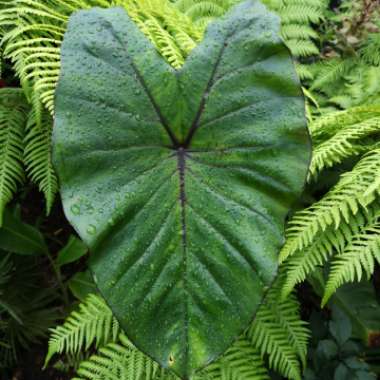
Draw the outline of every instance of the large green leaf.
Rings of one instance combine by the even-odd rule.
[[[249,323],[277,273],[277,254],[284,241],[284,219],[303,186],[310,157],[310,146],[304,113],[304,101],[291,59],[279,36],[279,20],[256,1],[247,1],[210,26],[202,43],[193,51],[182,69],[177,71],[168,65],[122,9],[80,11],[72,17],[62,46],[62,72],[57,91],[54,139],[56,165],[60,178],[63,203],[67,216],[91,251],[91,267],[99,289],[133,342],[163,366],[171,368],[184,379],[190,376],[194,370],[212,361],[224,351]]]

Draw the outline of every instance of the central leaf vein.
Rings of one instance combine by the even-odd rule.
[[[191,141],[194,134],[198,128],[200,119],[205,107],[206,102],[210,91],[213,86],[213,83],[219,66],[223,56],[225,50],[228,44],[227,43],[227,39],[220,50],[218,57],[216,61],[206,88],[201,100],[201,102],[198,111],[192,124],[187,137],[184,143],[184,147],[188,147]]]
[[[169,136],[174,146],[179,146],[179,143],[176,137],[170,128],[170,127],[162,114],[160,109],[154,98],[147,85],[143,77],[136,66],[132,60],[131,61],[131,66],[133,69],[135,73],[138,80],[143,88],[149,99],[161,123],[165,129]]]
[[[150,101],[162,125],[168,134],[172,142],[173,146],[177,147],[180,145],[176,137],[172,131],[168,123],[164,117],[161,111],[159,106],[153,96],[143,76],[137,67],[134,61],[128,56],[131,66],[136,76],[136,78],[144,90]],[[119,42],[121,46],[124,46],[124,43],[116,31],[112,27],[111,31],[114,36]]]
[[[186,296],[184,304],[184,318],[185,324],[184,328],[185,340],[186,338],[185,351],[186,365],[189,365],[187,360],[188,356],[188,332],[189,328],[188,324],[189,314],[188,294],[189,296],[187,273],[187,242],[186,219],[186,198],[185,181],[186,159],[186,152],[184,148],[181,147],[177,150],[178,160],[179,183],[180,189],[179,194],[179,198],[181,209],[181,232],[182,238],[183,260],[183,285]]]

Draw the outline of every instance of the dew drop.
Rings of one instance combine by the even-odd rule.
[[[87,229],[87,233],[91,235],[94,235],[96,232],[96,227],[94,225],[90,224]]]
[[[72,205],[71,208],[71,212],[75,215],[80,215],[81,211],[79,206],[77,205]]]

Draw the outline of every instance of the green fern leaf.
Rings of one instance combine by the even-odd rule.
[[[102,298],[95,295],[89,295],[85,302],[79,305],[79,311],[74,311],[66,320],[64,324],[53,329],[49,342],[49,347],[45,362],[45,367],[55,353],[77,353],[82,350],[87,350],[94,342],[97,347],[106,343],[116,341],[120,331],[118,323],[113,317],[112,313]]]
[[[343,111],[333,112],[325,114],[319,117],[309,125],[313,140],[313,142],[318,145],[331,137],[343,128],[360,123],[368,119],[376,117],[380,117],[380,105],[376,104],[368,105],[357,107],[353,107]]]
[[[325,305],[338,288],[345,283],[352,282],[361,280],[364,272],[368,278],[374,273],[375,263],[380,263],[380,230],[379,215],[377,215],[374,222],[366,226],[355,236],[352,241],[342,253],[335,258],[331,265],[331,269],[325,289],[325,293],[321,305]]]
[[[318,6],[314,6],[310,4],[306,4],[303,0],[303,2],[292,1],[282,9],[281,14],[281,18],[284,23],[298,22],[299,23],[307,23],[309,22],[316,23],[320,22],[323,18],[323,14],[321,8]]]
[[[310,39],[308,38],[317,39],[318,35],[315,30],[310,27],[311,26],[300,24],[287,24],[283,25],[281,30],[282,34],[285,39]]]
[[[375,149],[362,158],[353,170],[342,175],[340,181],[333,189],[328,192],[326,196],[307,209],[299,212],[292,219],[287,230],[287,240],[280,254],[280,260],[282,262],[297,251],[303,249],[312,243],[319,232],[325,231],[328,227],[333,226],[335,230],[338,230],[339,226],[343,221],[347,222],[351,215],[356,215],[361,207],[366,207],[373,201],[380,189],[371,186],[376,179],[380,176],[380,149]]]
[[[375,117],[347,127],[340,129],[334,136],[314,148],[313,155],[313,159],[310,168],[310,178],[314,177],[315,178],[323,169],[331,167],[344,161],[346,158],[360,155],[366,152],[372,147],[369,143],[361,144],[360,141],[364,138],[380,132],[380,117]]]
[[[333,92],[333,84],[337,81],[341,80],[343,76],[347,74],[351,69],[353,67],[358,64],[357,60],[353,59],[351,61],[347,61],[336,58],[325,61],[320,62],[314,65],[315,79],[311,87],[312,90],[318,89],[321,90],[321,89],[325,90],[330,86]]]
[[[247,334],[255,347],[260,351],[263,356],[268,356],[269,363],[270,367],[278,371],[285,377],[296,380],[301,378],[301,370],[299,362],[305,363],[309,333],[305,323],[299,318],[299,303],[293,295],[284,300],[279,303],[279,287],[278,285],[271,288],[265,302],[257,313],[255,320]]]
[[[263,357],[269,356],[269,363],[271,367],[280,371],[283,375],[293,379],[300,379],[300,368],[299,361],[304,363],[306,359],[306,351],[309,334],[306,324],[299,318],[299,303],[292,294],[286,301],[278,302],[279,294],[278,284],[274,289],[270,291],[266,301],[259,310],[255,321],[248,333],[233,344],[219,360],[200,372],[194,379],[201,380],[265,380],[269,378],[263,361]],[[81,379],[143,379],[149,380],[170,379],[177,379],[172,373],[161,368],[134,347],[124,335],[120,333],[119,327],[110,310],[103,300],[98,295],[90,295],[86,301],[80,305],[79,310],[72,313],[61,327],[53,328],[49,343],[49,349],[45,364],[46,365],[55,353],[77,354],[81,351],[87,351],[94,343],[99,349],[97,354],[81,364],[78,373]]]
[[[135,348],[128,340],[123,333],[119,336],[120,343],[111,343],[101,348],[97,354],[90,357],[90,359],[81,363],[77,372],[80,377],[72,379],[81,380],[150,380],[155,378],[160,371],[157,364]]]
[[[286,44],[290,50],[293,55],[299,57],[306,57],[318,54],[320,52],[319,51],[315,44],[311,41],[306,40],[302,39],[288,38],[290,39],[286,39]]]
[[[27,107],[21,91],[4,89],[0,91],[0,227],[2,224],[2,217],[5,206],[11,200],[19,185],[24,182],[24,171],[22,162],[24,145],[23,142]]]
[[[156,0],[142,0],[138,2],[131,0],[71,0],[67,1],[57,0],[10,0],[6,8],[0,10],[0,28],[3,32],[1,46],[4,56],[12,61],[15,69],[22,82],[28,85],[50,113],[54,113],[54,94],[60,71],[60,48],[69,17],[75,11],[96,6],[104,7],[123,6],[145,34],[149,37],[158,50],[174,68],[178,68],[182,65],[186,57],[202,37],[202,29],[193,25],[188,17],[182,13],[168,1]]]
[[[296,285],[302,282],[312,273],[318,268],[326,264],[334,254],[342,252],[346,246],[360,230],[372,217],[373,213],[373,208],[366,209],[362,209],[355,215],[350,217],[349,222],[342,222],[337,230],[332,226],[319,233],[310,245],[304,249],[298,251],[286,260],[283,266],[284,275],[282,279],[281,296],[283,300],[291,293]]]
[[[58,188],[57,179],[52,163],[51,151],[52,147],[51,141],[52,129],[52,117],[47,113],[41,111],[41,115],[36,115],[36,106],[29,115],[26,127],[26,135],[24,141],[25,146],[24,161],[27,173],[33,182],[37,183],[40,190],[44,193],[47,207],[47,213],[50,213]]]
[[[204,376],[199,378],[205,380],[205,376],[216,379],[241,380],[269,380],[268,372],[264,365],[263,359],[261,357],[260,351],[257,350],[247,338],[243,337],[234,343],[227,351],[220,360],[208,367],[204,372]]]

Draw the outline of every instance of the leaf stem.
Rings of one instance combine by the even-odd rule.
[[[68,306],[69,304],[69,299],[68,295],[67,288],[63,280],[62,275],[60,268],[55,262],[53,258],[48,250],[47,249],[45,253],[50,263],[53,270],[59,287],[61,291],[63,300],[65,305]]]

